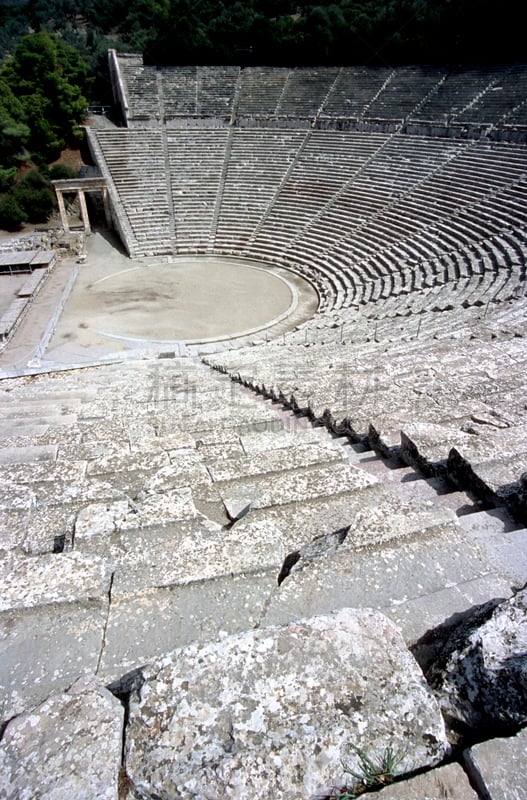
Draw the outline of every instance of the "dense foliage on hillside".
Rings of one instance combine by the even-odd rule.
[[[45,29],[61,33],[64,41],[77,47],[92,69],[102,66],[108,45],[144,52],[146,62],[178,64],[200,63],[316,64],[382,63],[387,64],[440,61],[447,63],[472,61],[507,62],[524,59],[522,9],[517,0],[504,0],[499,6],[487,0],[309,0],[26,0],[3,0],[0,10],[0,52],[11,50],[23,31]]]
[[[12,56],[5,60],[0,71],[0,226],[13,229],[26,220],[37,222],[45,220],[53,208],[54,200],[46,164],[57,157],[66,145],[78,142],[81,135],[79,125],[86,113],[87,101],[82,93],[88,78],[88,68],[75,49],[67,45],[59,38],[46,32],[39,32],[21,38]],[[32,163],[41,164],[42,170],[20,171],[21,167],[30,167]]]

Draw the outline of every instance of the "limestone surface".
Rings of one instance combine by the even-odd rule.
[[[449,749],[439,708],[395,626],[385,616],[370,610],[343,609],[332,614],[301,620],[287,626],[249,631],[208,644],[194,643],[163,657],[145,669],[143,685],[131,703],[125,760],[126,770],[134,791],[142,798],[202,798],[221,800],[257,797],[261,800],[290,800],[322,797],[350,780],[349,772],[360,768],[356,747],[374,757],[382,757],[387,747],[393,748],[402,772],[438,763]]]
[[[449,764],[449,765],[435,769],[405,781],[401,781],[388,786],[377,793],[366,793],[363,797],[374,797],[378,800],[440,800],[478,800],[478,796],[471,786],[467,775],[458,764]]]
[[[483,796],[489,797],[493,800],[527,800],[527,730],[523,729],[515,737],[492,739],[474,746],[464,753],[467,767]]]
[[[0,796],[6,800],[32,800],[37,797],[46,800],[116,800],[121,757],[124,710],[119,701],[108,691],[94,680],[85,678],[77,681],[67,692],[53,694],[40,705],[10,721],[0,744]]]

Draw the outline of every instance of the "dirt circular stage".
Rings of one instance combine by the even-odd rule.
[[[138,261],[130,260],[103,236],[91,237],[87,261],[81,265],[72,290],[67,299],[46,352],[47,359],[63,362],[107,355],[114,351],[162,347],[168,349],[171,343],[202,344],[262,335],[271,337],[302,322],[315,312],[319,298],[311,285],[294,273],[281,268],[217,256],[183,256],[166,259],[154,258]]]
[[[213,258],[188,259],[184,258],[168,263],[136,266],[103,278],[86,288],[85,303],[92,307],[91,326],[101,335],[152,342],[173,340],[204,341],[234,336],[247,332],[260,330],[291,312],[297,303],[296,290],[282,277],[260,267]]]

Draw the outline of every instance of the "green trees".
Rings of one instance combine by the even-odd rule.
[[[15,162],[17,157],[23,154],[30,137],[29,127],[24,123],[25,117],[23,106],[15,96],[8,83],[0,77],[0,164],[6,167],[12,166]]]
[[[0,70],[0,227],[15,231],[24,222],[44,222],[54,208],[55,200],[46,164],[58,156],[65,145],[75,145],[83,135],[79,125],[86,112],[87,102],[83,94],[88,78],[88,68],[75,49],[63,42],[55,35],[44,31],[25,36],[20,40],[12,56],[5,61]],[[33,169],[16,179],[17,168],[32,161],[45,165],[41,170]]]
[[[219,64],[251,62],[270,65],[335,64],[390,64],[440,61],[446,63],[481,61],[489,64],[524,60],[522,5],[515,0],[503,0],[498,13],[491,0],[284,0],[1,0],[0,5],[0,52],[13,52],[23,30],[52,31],[60,35],[62,43],[73,45],[89,63],[99,92],[104,92],[103,76],[107,80],[104,55],[108,47],[143,52],[147,63],[184,64]]]
[[[49,160],[57,156],[66,144],[78,141],[80,135],[78,126],[86,112],[87,102],[83,94],[88,76],[88,68],[75,49],[65,44],[57,37],[45,31],[23,37],[20,41],[13,56],[5,62],[0,72],[0,78],[18,98],[22,113],[19,117],[29,129],[27,144],[30,150]]]

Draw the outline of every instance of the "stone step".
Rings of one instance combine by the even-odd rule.
[[[412,539],[405,539],[403,559],[398,541],[388,541],[373,548],[355,549],[351,533],[336,551],[314,561],[298,561],[289,575],[274,591],[262,620],[262,625],[281,624],[296,618],[302,613],[317,614],[339,607],[369,607],[381,609],[399,625],[408,644],[414,644],[430,629],[443,622],[445,618],[469,608],[476,602],[488,599],[490,590],[506,597],[510,592],[510,581],[489,564],[475,545],[467,541],[461,529],[446,525],[442,532],[437,525],[428,536],[426,530]]]
[[[56,462],[58,449],[57,446],[49,446],[8,447],[0,449],[0,466],[24,464],[35,462]]]
[[[447,464],[448,474],[459,485],[468,487],[485,500],[498,505],[507,504],[520,519],[527,521],[527,502],[521,478],[524,473],[527,462],[527,444],[518,442],[515,452],[509,455],[505,452],[487,460],[478,461],[478,450],[474,450],[470,444],[463,446],[456,446],[450,451]]]
[[[363,449],[363,452],[348,451],[353,463],[358,465],[370,474],[374,475],[381,481],[395,490],[401,495],[409,498],[424,499],[453,510],[459,516],[463,514],[470,514],[480,510],[480,504],[464,492],[455,490],[454,486],[440,477],[424,478],[414,467],[406,466],[397,458],[383,458],[374,451]],[[363,447],[358,444],[354,447]]]
[[[230,481],[220,481],[215,484],[222,498],[230,518],[235,519],[247,512],[249,508],[257,509],[303,501],[318,497],[328,497],[373,485],[377,481],[351,464],[341,464],[297,469],[261,478],[257,476]]]
[[[428,501],[416,501],[404,498],[380,483],[329,496],[320,496],[284,505],[267,508],[252,508],[245,519],[250,520],[270,520],[295,543],[294,549],[299,549],[319,536],[332,535],[337,531],[349,529],[347,536],[348,547],[359,549],[365,547],[375,547],[385,542],[401,542],[424,535],[425,530],[432,536],[435,530],[457,529],[457,521],[453,511],[436,506]]]
[[[478,546],[489,562],[502,574],[508,577],[517,589],[523,586],[527,580],[527,529],[521,526],[512,519],[505,509],[497,508],[471,515],[460,519],[460,523],[466,532],[468,538]]]
[[[275,448],[249,456],[219,459],[207,462],[207,468],[214,482],[233,480],[268,473],[282,473],[286,471],[334,461],[336,467],[338,462],[343,462],[345,458],[339,446],[329,440],[325,442],[320,441],[313,444],[309,444]]]
[[[250,455],[264,452],[271,448],[275,450],[279,448],[286,448],[300,444],[314,444],[331,440],[327,432],[324,428],[314,428],[308,422],[308,427],[298,427],[293,424],[283,431],[270,431],[249,433],[245,434],[240,437],[241,444],[246,455]],[[296,418],[288,411],[288,418],[296,423]]]
[[[5,719],[42,701],[55,689],[68,687],[82,673],[95,674],[104,640],[104,631],[108,613],[111,584],[111,571],[108,565],[100,559],[73,553],[16,559],[10,571],[3,576],[3,591],[0,619],[2,646],[2,658],[0,662],[0,685],[4,704],[3,713]]]
[[[47,434],[52,426],[60,429],[69,426],[74,426],[77,421],[77,416],[72,414],[58,416],[35,416],[28,421],[28,417],[14,417],[7,420],[0,421],[0,438],[5,440],[22,436],[25,437],[43,435]]]

